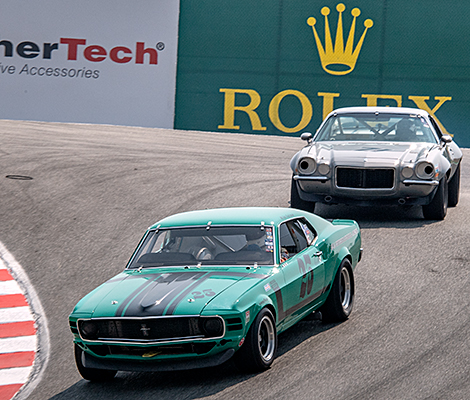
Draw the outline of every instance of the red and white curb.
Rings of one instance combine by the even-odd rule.
[[[40,347],[38,337],[38,328],[47,334],[47,325],[44,318],[37,314],[37,307],[42,313],[42,308],[35,292],[22,268],[0,242],[0,400],[4,400],[25,398],[37,384],[48,357],[48,334],[45,340],[46,344]],[[38,357],[41,348],[41,357]],[[35,302],[36,307],[32,307]]]

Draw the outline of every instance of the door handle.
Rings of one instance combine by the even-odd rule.
[[[321,257],[323,253],[322,251],[319,251],[315,253],[311,256],[314,257]]]

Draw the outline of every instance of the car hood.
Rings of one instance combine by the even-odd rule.
[[[308,154],[316,159],[319,164],[323,162],[338,165],[363,166],[391,166],[396,165],[397,161],[401,164],[406,163],[413,163],[427,156],[430,151],[437,146],[431,143],[369,142],[318,142],[313,144],[308,150]]]
[[[237,282],[240,287],[239,293],[241,294],[263,277],[261,274],[252,272],[240,267],[232,268],[218,267],[220,268],[201,269],[197,268],[191,269],[171,268],[124,272],[97,288],[79,302],[73,312],[77,317],[84,316],[99,318],[100,317],[141,317],[183,315],[200,315],[206,305]]]

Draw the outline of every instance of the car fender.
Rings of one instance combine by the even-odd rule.
[[[298,151],[291,159],[290,163],[290,167],[293,172],[295,172],[295,169],[297,165],[297,162],[299,158],[301,151]]]
[[[245,323],[245,334],[247,333],[252,323],[260,311],[264,308],[268,307],[273,314],[278,323],[278,314],[277,309],[273,301],[267,293],[259,293],[254,300],[251,296],[245,298],[241,298],[236,302],[236,307],[239,312],[244,313]]]

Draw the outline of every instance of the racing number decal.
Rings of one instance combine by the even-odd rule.
[[[211,289],[205,289],[204,288],[203,293],[199,291],[195,291],[191,293],[194,299],[201,299],[205,297],[205,296],[210,297],[214,296],[216,293]]]
[[[299,258],[298,262],[299,270],[300,274],[302,274],[302,281],[300,289],[300,297],[301,299],[307,296],[309,296],[312,290],[313,286],[314,277],[314,273],[313,269],[311,265],[311,260],[308,255],[304,255],[303,260]]]

